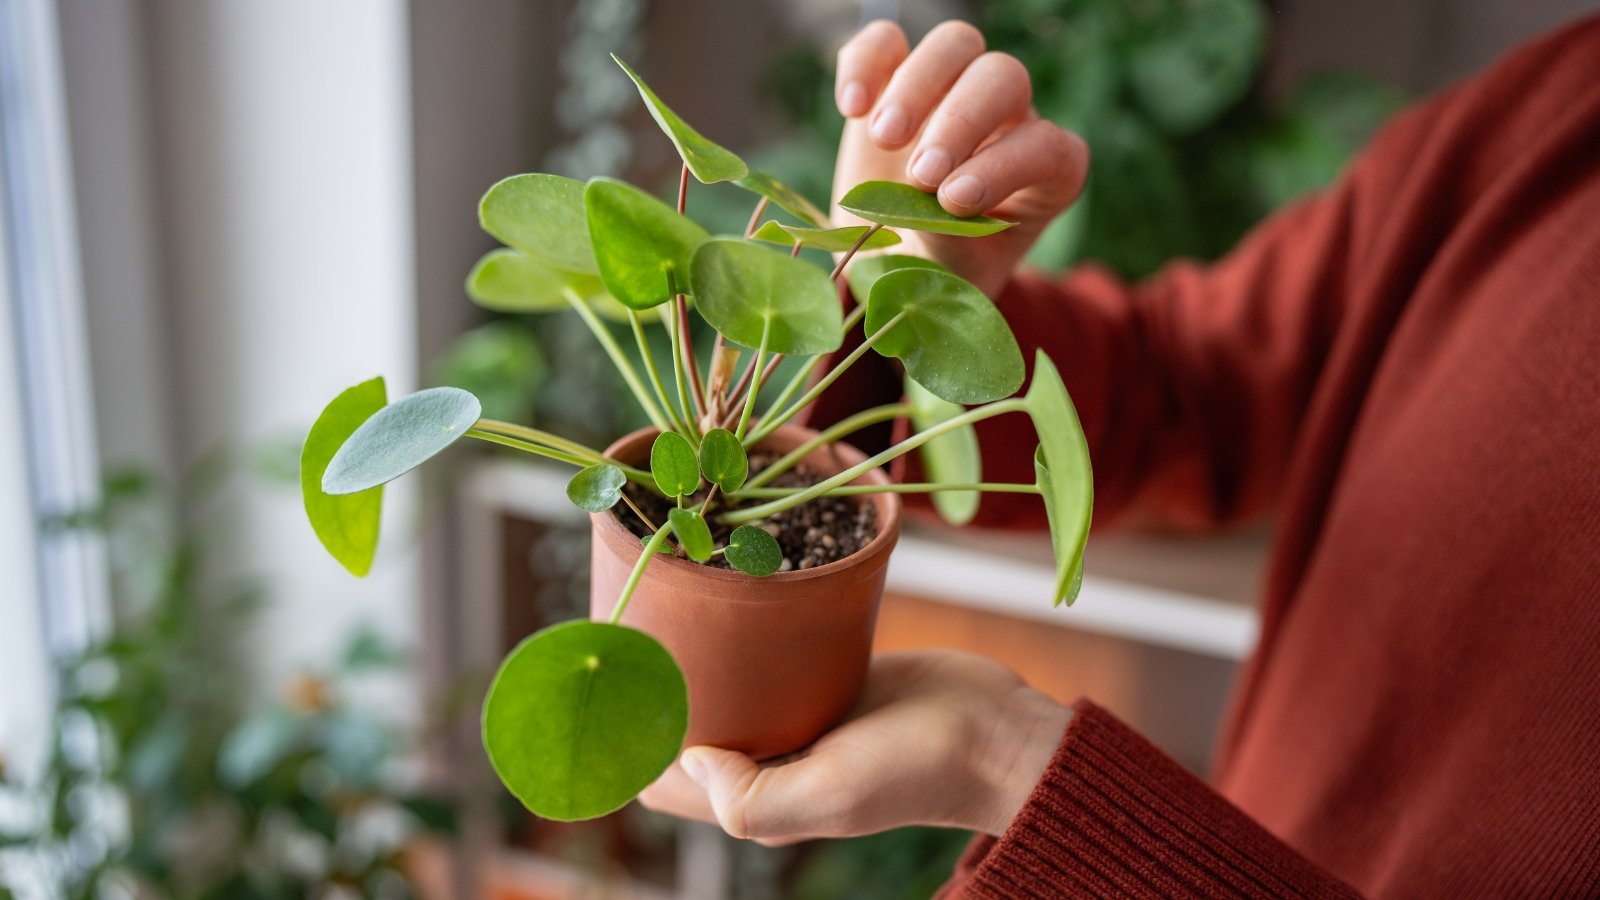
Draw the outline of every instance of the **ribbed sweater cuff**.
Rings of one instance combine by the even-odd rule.
[[[999,839],[983,837],[973,843],[941,896],[957,898],[1050,898],[1068,896],[1144,896],[1351,897],[1350,889],[1302,857],[1114,717],[1086,700],[1080,700],[1049,767],[1017,818]]]

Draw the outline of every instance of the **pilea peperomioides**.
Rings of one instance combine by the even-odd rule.
[[[628,503],[627,486],[658,495],[668,514],[656,522],[633,510],[651,529],[608,621],[569,621],[524,639],[504,662],[484,702],[483,739],[494,768],[510,790],[538,815],[564,820],[598,817],[624,805],[673,763],[690,718],[684,676],[668,651],[649,635],[618,623],[654,558],[663,551],[702,562],[719,555],[738,571],[766,578],[781,567],[779,542],[760,526],[769,517],[825,495],[931,492],[939,512],[956,525],[972,519],[981,491],[1037,493],[1046,505],[1057,566],[1056,603],[1071,602],[1077,593],[1092,501],[1088,449],[1071,402],[1051,360],[1038,354],[1026,395],[1024,359],[1003,317],[984,293],[936,263],[910,256],[877,255],[846,265],[855,252],[898,244],[893,228],[978,237],[1010,227],[990,217],[951,217],[932,197],[906,185],[870,181],[847,192],[839,205],[872,225],[834,228],[811,202],[689,127],[618,59],[684,161],[677,209],[620,180],[597,178],[585,183],[544,173],[512,176],[492,186],[479,205],[482,227],[508,246],[485,255],[467,278],[467,293],[485,307],[511,312],[572,308],[587,324],[658,433],[645,470],[537,428],[483,418],[476,398],[459,388],[432,387],[388,404],[381,378],[355,386],[332,401],[310,431],[302,459],[306,511],[323,545],[354,575],[366,574],[377,540],[382,486],[466,436],[577,467],[566,492],[574,506],[594,514]],[[900,359],[907,376],[906,402],[862,410],[752,473],[748,453],[801,412],[865,353]],[[1039,437],[1034,483],[983,483],[974,424],[1012,412],[1028,415]],[[887,450],[803,488],[772,485],[811,452],[869,425],[904,416],[918,430]],[[731,181],[759,198],[744,237],[713,236],[683,214],[690,175],[704,183]],[[926,483],[855,484],[860,477],[915,449],[923,454]],[[761,416],[755,399],[785,356],[804,360]],[[647,316],[658,316],[671,343],[671,371],[664,376],[653,360]],[[697,318],[716,330],[716,345],[703,371],[690,334]],[[626,323],[639,350],[637,367],[603,319]],[[839,254],[831,274],[798,255],[804,246]],[[797,225],[761,220],[770,204],[795,217]],[[860,327],[864,336],[850,353],[834,359],[848,333]],[[846,278],[857,304],[842,311],[838,281]],[[717,547],[710,524],[731,530]]]

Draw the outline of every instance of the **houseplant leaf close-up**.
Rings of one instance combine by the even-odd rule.
[[[1034,459],[1038,483],[1045,503],[1056,564],[1055,604],[1070,603],[1075,599],[1082,580],[1083,556],[1092,516],[1093,484],[1088,445],[1074,407],[1056,368],[1048,356],[1040,350],[1036,356],[1032,382],[1025,398],[1028,413],[1041,442]]]
[[[748,174],[748,168],[737,155],[701,135],[668,107],[632,68],[613,53],[612,58],[635,84],[649,112],[677,149],[684,163],[697,180],[707,184],[742,179]]]
[[[377,377],[349,388],[328,404],[311,428],[302,449],[300,464],[300,480],[305,508],[315,533],[328,552],[353,575],[364,576],[369,572],[378,539],[382,504],[382,487],[378,486],[354,494],[334,495],[323,491],[322,481],[329,464],[344,443],[365,421],[384,407],[387,401],[384,379]]]
[[[675,294],[689,292],[689,263],[697,247],[711,236],[704,229],[649,194],[627,183],[607,178],[591,179],[584,193],[588,230],[603,283],[614,297],[635,310],[650,309],[673,298]]]
[[[993,234],[1011,227],[1015,224],[987,216],[958,217],[944,210],[935,196],[903,183],[883,181],[869,181],[856,186],[847,192],[839,201],[840,208],[876,224],[939,234],[974,237]]]
[[[885,328],[891,329],[873,344],[882,355],[901,358],[909,375],[936,396],[954,403],[984,403],[1012,395],[1022,384],[1025,369],[1019,347],[1005,319],[991,301],[973,285],[955,275],[927,268],[910,268],[889,272],[875,281],[867,299],[866,330],[870,336]]]
[[[404,474],[448,447],[464,435],[481,416],[481,405],[471,393],[452,387],[436,387],[414,393],[378,411],[359,426],[343,444],[328,465],[322,480],[322,489],[330,494],[350,494],[383,484]]]
[[[479,205],[479,220],[484,230],[507,245],[529,254],[563,271],[593,275],[598,272],[585,225],[584,183],[570,178],[542,173],[513,175],[496,183],[486,192]]]
[[[920,448],[924,472],[929,482],[952,484],[974,483],[982,480],[982,467],[979,443],[974,426],[965,425],[934,438]],[[937,397],[909,376],[905,381],[906,397],[909,404],[912,425],[918,431],[926,431],[959,415],[965,410],[962,406]],[[940,491],[931,494],[931,501],[942,518],[951,525],[960,526],[969,523],[977,514],[981,497],[979,491]]]
[[[675,760],[687,729],[688,697],[683,675],[666,650],[653,638],[631,628],[598,622],[576,621],[550,626],[523,641],[504,661],[488,691],[483,713],[483,742],[495,772],[511,792],[533,812],[550,819],[569,821],[598,817],[619,809],[662,774]]]
[[[814,354],[832,351],[840,346],[842,321],[836,287],[817,266],[772,249],[734,239],[719,238],[708,241],[696,251],[690,273],[699,311],[706,320],[729,340],[751,347],[786,354]]]

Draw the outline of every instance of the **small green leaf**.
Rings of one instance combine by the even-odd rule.
[[[821,227],[830,221],[828,215],[801,194],[770,175],[752,170],[746,177],[739,179],[736,183],[741,187],[767,198],[771,202],[810,225]]]
[[[585,223],[584,184],[577,180],[549,174],[534,173],[511,176],[493,185],[479,203],[479,219],[484,230],[507,245],[532,255],[561,270],[591,275],[597,274],[596,262]]]
[[[890,272],[906,268],[925,268],[945,272],[950,271],[940,263],[920,257],[901,254],[886,254],[884,255],[854,259],[849,267],[846,278],[851,291],[858,302],[864,303],[870,295],[872,286],[876,283],[877,279]]]
[[[928,482],[949,484],[978,482],[983,479],[979,444],[974,426],[968,424],[934,438],[919,449]],[[940,399],[909,377],[905,381],[906,394],[911,406],[910,419],[919,433],[965,412],[963,406]],[[976,516],[981,497],[978,491],[939,491],[931,494],[931,500],[944,521],[956,526],[966,525]]]
[[[784,246],[793,246],[797,241],[804,246],[831,252],[846,252],[852,249],[867,231],[869,226],[847,226],[835,228],[811,228],[786,225],[770,220],[751,235],[755,239]],[[900,243],[901,239],[896,232],[880,228],[858,248],[864,250],[884,248]]]
[[[691,269],[691,281],[701,315],[727,339],[751,348],[760,347],[765,334],[766,351],[794,355],[809,355],[832,351],[840,346],[842,319],[838,295],[832,281],[817,267],[775,250],[735,239],[718,238],[705,242],[695,253]]]
[[[704,562],[711,558],[714,547],[708,524],[698,511],[687,508],[671,508],[669,512],[669,520],[672,525],[672,532],[689,557],[698,562]]]
[[[627,479],[622,469],[609,463],[599,463],[580,470],[569,482],[566,490],[569,500],[580,509],[593,513],[599,513],[609,509],[618,502]]]
[[[453,387],[436,387],[412,394],[386,407],[370,417],[346,440],[330,462],[322,479],[322,488],[326,493],[339,495],[356,493],[390,481],[404,474],[451,445],[476,423],[481,414],[480,403],[471,393]]]
[[[483,705],[482,740],[495,772],[513,795],[538,816],[563,821],[594,818],[618,810],[663,773],[676,758],[687,730],[688,698],[684,676],[668,652],[652,637],[631,628],[598,622],[571,621],[546,628],[523,641],[501,664]]]
[[[690,263],[697,247],[710,237],[706,231],[659,200],[633,186],[613,179],[597,178],[590,181],[583,198],[588,215],[588,230],[604,285],[617,300],[639,311],[651,308],[671,299],[677,292],[688,292]]]
[[[741,441],[727,429],[714,428],[703,436],[699,453],[700,469],[706,480],[717,485],[725,494],[738,490],[745,482],[748,475],[748,459]]]
[[[704,137],[666,106],[637,73],[615,54],[611,57],[635,84],[651,115],[673,143],[683,161],[698,181],[708,184],[744,178],[749,173],[746,164],[735,154]]]
[[[867,299],[866,332],[873,335],[897,315],[904,314],[903,320],[872,346],[883,355],[902,359],[909,375],[935,395],[952,403],[977,404],[1009,397],[1021,386],[1025,372],[1020,349],[1005,319],[991,301],[972,284],[952,274],[922,267],[893,271],[876,280]]]
[[[934,195],[903,183],[884,181],[868,181],[853,187],[839,202],[839,207],[869,221],[884,225],[926,232],[960,236],[981,236],[993,234],[1017,224],[985,216],[957,217],[945,211]]]
[[[651,454],[651,471],[658,488],[664,495],[671,497],[692,494],[699,486],[699,472],[695,451],[686,438],[675,432],[662,432],[653,442]]]
[[[1035,456],[1037,482],[1045,503],[1055,558],[1057,579],[1054,604],[1070,603],[1076,598],[1083,575],[1083,556],[1092,517],[1093,483],[1088,446],[1073,404],[1053,363],[1041,350],[1036,357],[1032,382],[1025,398],[1027,409],[1041,442]]]
[[[762,528],[743,524],[735,529],[730,536],[724,555],[730,565],[742,572],[759,577],[766,577],[777,571],[782,563],[782,552],[777,540]]]
[[[554,269],[520,250],[499,247],[481,258],[468,275],[465,287],[470,298],[478,305],[493,311],[511,313],[542,312],[567,308],[566,292],[570,291],[581,297],[589,297],[603,293],[603,286],[597,277]]]
[[[386,406],[385,383],[380,376],[347,389],[330,402],[310,429],[301,453],[300,476],[302,495],[307,516],[318,538],[331,555],[353,575],[361,577],[369,573],[378,540],[382,505],[382,487],[376,487],[358,493],[340,496],[329,495],[322,488],[323,477],[331,460],[361,424]]]

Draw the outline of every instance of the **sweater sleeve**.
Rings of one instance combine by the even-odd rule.
[[[973,842],[938,896],[947,900],[1049,898],[1070,896],[1253,897],[1357,897],[1354,891],[1295,852],[1198,779],[1108,713],[1088,701],[1080,699],[1052,761],[1017,818],[1000,838],[981,836]]]

